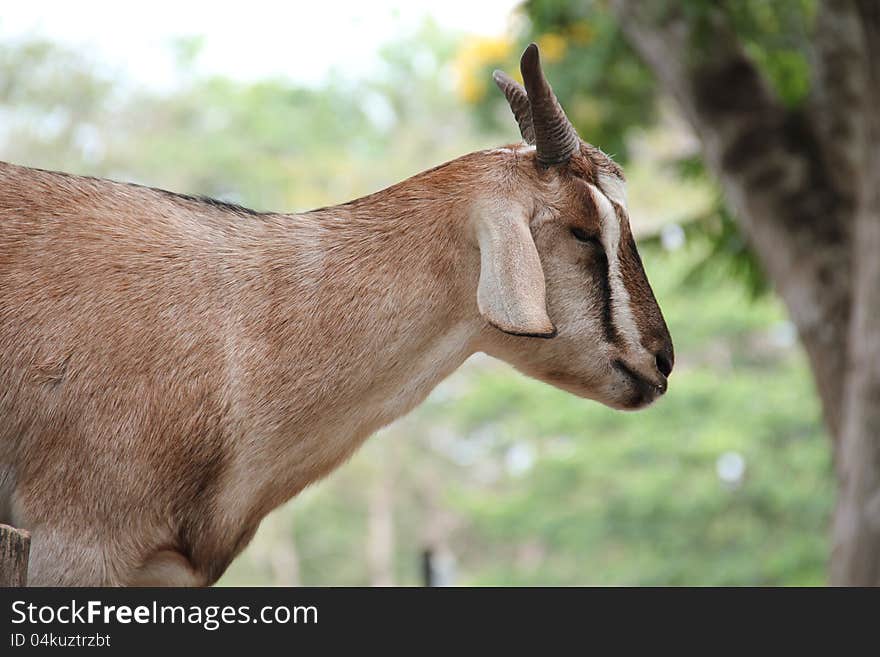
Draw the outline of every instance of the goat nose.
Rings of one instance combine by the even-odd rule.
[[[665,350],[657,353],[655,357],[657,370],[665,377],[669,376],[673,368],[671,357]]]

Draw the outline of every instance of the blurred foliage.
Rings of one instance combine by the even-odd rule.
[[[113,177],[161,187],[175,187],[265,209],[294,210],[343,201],[393,183],[413,173],[475,147],[477,135],[452,93],[449,61],[456,42],[429,23],[383,51],[378,72],[369,80],[330,79],[319,89],[299,86],[282,79],[245,83],[221,77],[200,77],[190,68],[199,55],[200,39],[183,39],[175,43],[180,80],[167,91],[131,87],[82,53],[36,39],[0,48],[0,128],[5,158],[19,163]]]
[[[687,290],[699,286],[715,286],[724,279],[740,281],[753,299],[770,292],[769,283],[755,254],[747,242],[718,190],[712,185],[713,192],[711,200],[696,213],[681,220],[681,231],[686,242],[697,242],[706,246],[705,255],[696,261],[682,281],[682,287]],[[678,158],[673,169],[682,181],[701,182],[708,185],[701,160],[696,156]],[[644,244],[662,244],[663,236],[662,231],[641,239]]]
[[[637,132],[658,118],[653,86],[598,3],[529,3],[554,83],[584,134],[621,157],[632,149],[629,193],[639,221],[650,227],[660,211],[717,217],[685,224],[683,247],[666,251],[659,237],[642,240],[643,259],[676,342],[677,360],[668,396],[655,407],[637,414],[618,413],[526,379],[487,357],[477,357],[439,387],[422,407],[369,441],[348,464],[271,515],[221,583],[343,585],[389,581],[418,584],[420,552],[425,545],[455,556],[458,584],[816,584],[824,581],[827,519],[832,502],[831,467],[807,366],[778,304],[768,296],[752,302],[724,268],[719,243],[736,255],[744,249],[729,219],[717,224],[718,198],[691,152],[691,177],[679,176],[689,164],[680,157],[674,170],[666,154],[680,139],[668,129]],[[81,54],[38,40],[0,45],[0,160],[136,181],[189,193],[209,194],[260,208],[288,210],[341,202],[391,183],[464,152],[508,142],[517,129],[486,74],[494,66],[510,67],[514,41],[480,45],[428,25],[384,48],[382,63],[371,78],[354,81],[331,78],[320,86],[304,88],[284,80],[245,82],[196,75],[189,67],[198,56],[199,39],[179,43],[180,83],[162,91],[139,88]],[[718,469],[730,457],[745,464],[743,477],[724,483]],[[704,238],[692,225],[709,226],[723,237]],[[383,518],[391,518],[391,534],[382,534]]]
[[[783,102],[790,107],[799,107],[805,102],[810,88],[809,45],[816,12],[817,0],[775,0],[771,2],[760,0],[728,0],[720,4],[748,53],[764,73]],[[710,7],[718,3],[704,2],[700,3]]]

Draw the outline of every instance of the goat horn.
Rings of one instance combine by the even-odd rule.
[[[560,164],[567,162],[579,147],[580,141],[577,133],[565,114],[543,72],[541,67],[537,45],[533,43],[527,47],[522,56],[520,65],[530,107],[538,161],[545,166]]]
[[[523,139],[528,144],[535,144],[535,134],[527,92],[524,87],[505,73],[496,69],[493,74],[493,79],[505,96],[517,122]]]

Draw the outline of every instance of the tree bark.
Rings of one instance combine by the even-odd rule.
[[[880,209],[877,152],[880,145],[878,126],[878,6],[870,0],[826,0],[818,12],[813,51],[813,85],[810,99],[802,109],[787,109],[775,96],[718,8],[695,18],[678,3],[644,3],[633,0],[614,0],[614,7],[626,36],[699,135],[707,165],[719,180],[741,226],[790,313],[808,357],[834,447],[840,492],[834,527],[831,580],[834,584],[880,584],[880,283]]]
[[[834,524],[831,581],[837,585],[880,585],[880,114],[880,6],[873,2],[863,2],[859,8],[859,16],[866,53],[864,120],[858,131],[862,135],[859,174],[861,180],[854,245],[854,304],[849,343],[850,370],[846,388],[846,403],[837,464],[840,486]]]
[[[0,587],[23,587],[27,585],[27,577],[30,542],[30,535],[27,531],[0,524]]]

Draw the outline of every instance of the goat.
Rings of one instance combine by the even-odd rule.
[[[246,545],[267,513],[343,462],[371,433],[409,411],[471,354],[482,351],[569,392],[626,410],[643,407],[664,393],[673,363],[672,342],[640,261],[628,222],[622,172],[610,158],[578,137],[543,74],[534,43],[520,59],[525,87],[498,71],[494,76],[518,122],[524,143],[469,154],[356,201],[299,214],[265,213],[131,184],[0,164],[0,520],[28,529],[33,537],[30,579],[35,585],[211,585]]]

